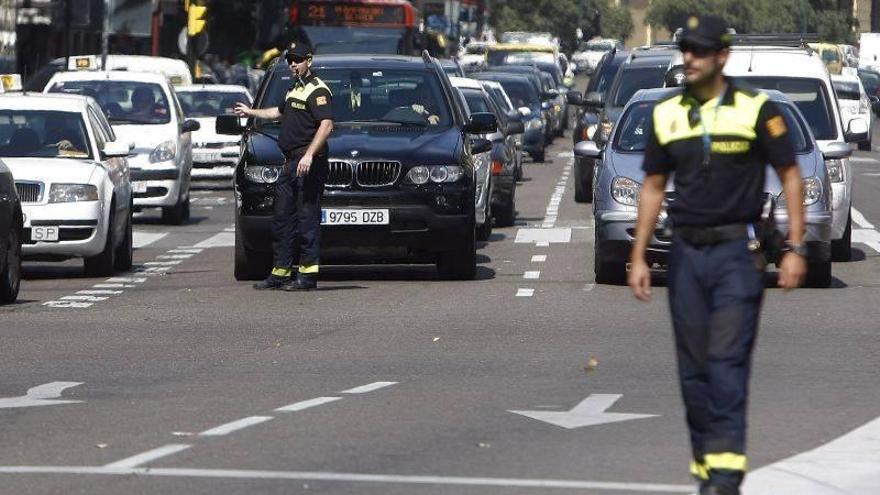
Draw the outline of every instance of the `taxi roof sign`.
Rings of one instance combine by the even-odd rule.
[[[71,71],[96,70],[99,68],[98,60],[95,55],[82,55],[80,56],[70,56],[68,59],[68,70]]]
[[[0,86],[4,92],[23,91],[22,79],[20,74],[2,74],[0,77]]]

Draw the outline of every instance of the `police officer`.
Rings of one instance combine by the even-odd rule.
[[[312,52],[308,45],[293,43],[284,56],[293,76],[291,85],[281,106],[255,110],[240,102],[235,107],[236,115],[275,120],[282,119],[278,143],[287,160],[275,188],[275,207],[272,225],[274,262],[273,270],[268,278],[254,285],[255,289],[307,290],[316,288],[320,259],[321,198],[328,169],[328,150],[327,139],[333,128],[331,92],[325,83],[311,70]],[[292,266],[298,263],[298,273],[293,277]]]
[[[650,300],[651,280],[645,252],[655,230],[669,174],[674,172],[675,198],[667,207],[674,234],[669,258],[668,291],[675,336],[679,375],[693,453],[691,471],[700,481],[700,495],[737,495],[747,467],[745,454],[747,390],[752,349],[755,340],[763,294],[763,265],[759,257],[765,166],[771,164],[782,181],[788,210],[790,231],[780,266],[779,285],[788,290],[799,286],[806,272],[801,177],[784,118],[767,96],[724,77],[721,72],[729,54],[730,36],[723,21],[712,16],[690,17],[678,43],[684,58],[685,88],[655,106],[643,167],[646,174],[640,197],[636,236],[631,256],[630,286],[638,300]]]

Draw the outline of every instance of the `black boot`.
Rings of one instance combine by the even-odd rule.
[[[716,484],[712,484],[711,482],[701,486],[700,495],[740,495],[740,491],[735,487],[730,487],[722,485]]]
[[[271,275],[264,280],[253,284],[253,288],[257,290],[265,290],[280,289],[285,285],[290,283],[292,277],[286,276],[288,277],[273,275]]]
[[[286,291],[306,291],[318,288],[317,287],[317,275],[298,273],[296,278],[292,280],[282,288]]]

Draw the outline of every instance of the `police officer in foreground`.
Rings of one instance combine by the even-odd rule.
[[[752,349],[755,340],[763,294],[764,267],[760,253],[765,165],[772,164],[782,181],[788,210],[790,231],[779,269],[779,285],[788,291],[800,285],[806,270],[801,178],[784,118],[777,107],[763,94],[724,77],[721,72],[729,56],[730,36],[723,21],[712,16],[690,17],[678,43],[684,57],[685,89],[655,106],[643,167],[646,174],[640,197],[636,236],[631,256],[630,286],[637,299],[648,301],[651,295],[651,274],[644,255],[655,230],[669,174],[673,173],[677,196],[668,208],[674,234],[669,258],[668,291],[675,336],[680,381],[693,453],[691,471],[700,481],[700,495],[737,495],[747,467],[745,452],[747,393]]]
[[[311,70],[312,50],[304,44],[293,43],[284,56],[293,75],[293,82],[281,106],[255,110],[240,102],[234,107],[235,114],[241,117],[248,116],[271,120],[282,119],[278,143],[287,160],[275,188],[275,207],[272,225],[274,266],[269,278],[254,284],[255,289],[307,290],[316,288],[319,269],[320,247],[321,199],[328,170],[328,138],[333,129],[331,92],[325,83]],[[298,273],[293,277],[292,267],[298,263]]]

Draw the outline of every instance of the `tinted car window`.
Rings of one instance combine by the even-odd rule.
[[[229,92],[211,91],[205,91],[190,91],[178,92],[178,97],[184,113],[188,117],[215,117],[219,115],[228,115],[233,114],[233,106],[239,102],[251,104],[246,94]]]
[[[877,93],[878,87],[880,87],[880,74],[864,71],[859,71],[859,77],[866,90],[867,94],[872,95],[876,95]]]
[[[332,102],[335,122],[390,122],[406,125],[429,125],[427,116],[434,115],[438,116],[437,124],[430,124],[432,129],[449,128],[453,122],[451,110],[447,102],[439,79],[435,73],[427,70],[338,69],[320,69],[319,76],[329,87],[333,95]],[[293,80],[292,74],[288,70],[275,73],[258,107],[265,108],[280,106]]]
[[[535,108],[540,106],[540,98],[532,85],[524,81],[499,81],[513,104],[516,108],[522,107]]]
[[[80,113],[56,111],[0,110],[0,157],[80,158],[87,159],[92,158],[85,123]]]
[[[625,106],[636,92],[642,89],[657,88],[664,86],[666,70],[665,68],[649,67],[651,68],[624,68],[620,74],[620,83],[617,88],[612,100],[612,106],[617,107],[621,107]]]
[[[613,57],[609,55],[605,59],[595,80],[595,84],[591,81],[592,87],[588,88],[588,92],[597,92],[603,95],[608,91],[624,59],[623,57]]]
[[[821,80],[806,78],[767,77],[748,77],[743,79],[749,84],[758,88],[778,90],[786,95],[799,109],[812,129],[813,133],[817,140],[831,140],[837,138],[837,129],[834,123],[834,114],[831,106],[832,102]]]
[[[656,101],[632,104],[620,120],[622,124],[615,136],[614,149],[621,152],[644,152],[647,143],[650,121]],[[806,130],[806,124],[797,114],[792,106],[786,103],[778,103],[789,130],[789,136],[797,153],[805,153],[812,149],[811,141]]]
[[[838,98],[846,100],[860,100],[861,96],[858,85],[858,84],[854,82],[834,81],[833,85],[836,94]]]
[[[499,88],[487,88],[487,91],[492,98],[500,109],[505,112],[512,110],[513,108],[509,103],[502,92],[503,90]]]
[[[53,84],[49,91],[53,93],[70,93],[90,96],[96,100],[112,124],[165,124],[171,122],[171,112],[170,105],[160,84],[131,81],[85,80],[83,81],[60,81]]]
[[[460,90],[464,97],[468,107],[469,111],[471,114],[479,112],[492,112],[487,101],[484,98],[482,92],[476,90],[462,89]]]

